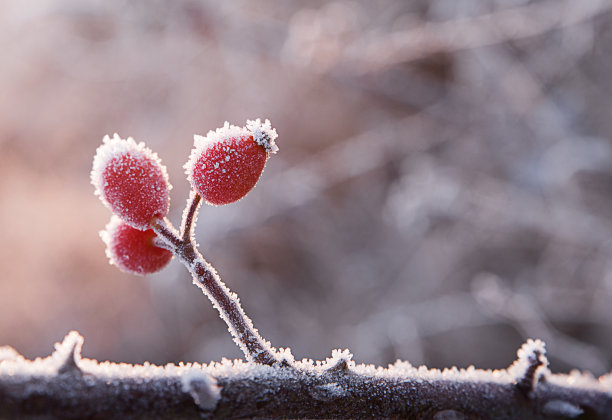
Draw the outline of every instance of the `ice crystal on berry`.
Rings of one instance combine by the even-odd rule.
[[[267,118],[263,124],[260,119],[254,120],[247,120],[246,128],[253,134],[253,139],[267,151],[271,153],[275,153],[279,150],[274,140],[278,137],[276,130],[272,128],[269,120]]]
[[[104,137],[103,144],[97,149],[91,174],[91,181],[102,201],[108,207],[126,223],[138,229],[148,229],[153,219],[165,217],[169,209],[169,190],[171,186],[168,180],[167,172],[157,155],[147,148],[142,142],[137,144],[132,138],[121,139],[116,133],[112,139],[108,136]]]
[[[278,149],[275,143],[277,136],[268,119],[263,123],[258,119],[247,123],[247,127],[237,127],[226,122],[223,127],[208,133],[206,137],[195,135],[194,140],[194,148],[185,167],[188,178],[193,187],[209,204],[216,205],[228,204],[239,200],[247,194],[256,184],[262,173],[270,153],[275,153]]]

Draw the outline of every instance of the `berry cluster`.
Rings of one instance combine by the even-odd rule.
[[[169,210],[169,192],[171,188],[166,169],[157,155],[142,143],[136,143],[132,138],[122,139],[116,133],[113,138],[105,137],[94,158],[91,181],[95,188],[95,192],[114,215],[101,236],[107,247],[107,254],[111,263],[124,271],[142,275],[159,271],[167,265],[173,256],[156,237],[156,233],[152,229],[157,221],[165,218]],[[194,146],[185,168],[188,179],[196,193],[211,205],[224,205],[240,200],[254,187],[260,177],[269,156],[277,151],[275,140],[277,136],[269,121],[248,121],[246,127],[236,127],[226,122],[223,127],[208,133],[206,137],[195,135]]]

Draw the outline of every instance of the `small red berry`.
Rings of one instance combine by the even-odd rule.
[[[154,242],[156,235],[153,230],[139,230],[132,227],[123,222],[119,217],[113,215],[105,230],[100,232],[100,235],[107,247],[106,252],[111,264],[115,265],[121,270],[132,274],[143,275],[153,273],[162,269],[169,263],[173,256],[171,252],[163,248],[156,246]]]
[[[108,135],[104,137],[102,145],[97,149],[91,174],[91,181],[102,201],[106,205],[126,223],[137,229],[149,229],[152,219],[165,217],[169,209],[169,191],[171,187],[168,180],[167,172],[157,155],[144,146],[142,142],[137,144],[131,137],[124,141],[116,133],[112,139]]]
[[[223,127],[208,133],[206,137],[195,135],[194,140],[194,148],[185,167],[188,178],[193,187],[210,205],[224,205],[240,200],[255,186],[261,175],[270,153],[275,153],[278,149],[275,143],[277,136],[276,130],[272,128],[269,119],[263,123],[258,119],[253,121],[247,121],[247,127],[239,127],[230,125],[227,121]]]

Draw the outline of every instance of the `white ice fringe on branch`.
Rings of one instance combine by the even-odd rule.
[[[0,418],[18,418],[42,416],[46,418],[153,418],[300,417],[315,418],[328,417],[463,418],[528,419],[535,418],[577,418],[612,419],[612,374],[596,379],[588,374],[573,372],[568,375],[551,374],[547,367],[544,342],[529,339],[518,352],[518,359],[506,370],[461,369],[453,368],[443,370],[414,367],[408,362],[399,361],[387,368],[355,364],[349,351],[334,350],[331,357],[323,361],[292,361],[291,366],[269,366],[236,360],[202,365],[197,363],[160,366],[99,362],[81,357],[82,336],[72,331],[49,357],[27,360],[10,347],[0,347]]]

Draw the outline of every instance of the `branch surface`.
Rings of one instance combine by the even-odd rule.
[[[84,338],[72,331],[49,357],[32,361],[25,359],[10,347],[0,348],[0,418],[22,418],[26,417],[74,419],[79,418],[170,419],[211,418],[358,418],[362,417],[428,419],[612,419],[612,376],[608,375],[595,379],[591,375],[574,372],[568,375],[552,374],[548,371],[543,342],[529,340],[518,352],[518,359],[509,369],[488,371],[473,368],[440,370],[414,367],[406,362],[398,362],[385,369],[368,365],[356,365],[348,351],[334,350],[331,357],[321,362],[288,360],[292,366],[270,366],[238,360],[202,365],[195,363],[163,366],[118,364],[82,358],[80,352]]]

